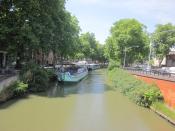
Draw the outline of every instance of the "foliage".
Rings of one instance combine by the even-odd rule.
[[[18,0],[12,1],[15,6],[15,10],[12,12],[9,11],[9,7],[11,6],[11,1],[2,0],[1,4],[0,13],[0,48],[8,51],[8,53],[15,57],[16,62],[19,69],[22,62],[26,62],[34,58],[37,63],[37,54],[43,54],[47,55],[51,50],[54,54],[54,61],[56,61],[56,58],[71,56],[77,52],[76,48],[79,43],[79,34],[80,28],[78,24],[78,21],[75,16],[72,16],[65,8],[65,0],[43,0],[37,1],[39,0],[24,1]],[[38,64],[43,64],[42,62]],[[44,57],[44,55],[41,56]]]
[[[117,45],[112,37],[108,37],[107,41],[106,39],[105,50],[105,55],[108,59],[117,60],[118,60],[119,56],[118,54],[119,50],[118,46]]]
[[[159,67],[163,59],[169,52],[171,47],[174,45],[175,41],[175,26],[170,23],[163,25],[160,24],[156,26],[156,29],[152,36],[154,47],[156,55],[159,60]]]
[[[175,113],[174,109],[173,109],[169,107],[164,103],[162,102],[156,102],[151,106],[157,111],[158,111],[162,113],[173,120],[175,120]]]
[[[15,96],[20,96],[27,92],[28,88],[28,84],[26,84],[21,81],[16,81],[18,82],[15,82],[12,86],[14,93]]]
[[[54,81],[57,80],[57,77],[55,73],[54,69],[47,69],[46,71],[49,79],[50,81]]]
[[[118,69],[120,67],[120,63],[115,61],[116,60],[112,60],[112,58],[109,62],[108,69],[111,70],[112,70],[117,67]]]
[[[131,63],[137,60],[142,61],[147,57],[148,49],[148,36],[145,31],[145,26],[136,20],[134,19],[124,19],[117,21],[111,28],[110,35],[106,41],[106,48],[105,52],[106,56],[110,59],[119,60],[122,65],[124,54],[124,50],[127,49],[128,49],[126,53],[130,55],[127,55],[126,65],[127,64]]]
[[[10,98],[15,97],[24,96],[28,89],[28,84],[23,83],[25,82],[20,81],[16,81],[9,86],[4,89],[0,94],[0,103],[3,102],[5,102],[7,100],[12,99]]]
[[[116,68],[110,71],[109,72],[109,77],[115,87],[122,93],[127,96],[137,104],[144,107],[148,107],[149,108],[153,103],[154,102],[158,101],[162,99],[162,96],[160,91],[155,85],[151,85],[145,84],[145,82],[139,80],[133,76],[126,72],[120,69]]]
[[[31,63],[29,64],[27,64],[22,70],[20,74],[20,79],[26,83],[28,84],[30,90],[35,92],[36,91],[41,91],[45,90],[48,86],[49,81],[49,77],[47,71],[44,69],[35,64]]]
[[[101,61],[99,62],[104,62],[106,60],[104,54],[104,46],[102,45],[97,41],[96,40],[95,35],[92,33],[86,32],[88,33],[81,34],[80,39],[80,46],[79,53],[76,55],[80,58],[89,58],[95,61],[96,60]]]

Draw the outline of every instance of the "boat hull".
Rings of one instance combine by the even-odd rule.
[[[72,75],[68,72],[64,73],[60,73],[57,77],[58,77],[58,81],[69,82],[78,82],[88,75],[88,70],[85,71],[80,73],[78,73],[74,75]]]

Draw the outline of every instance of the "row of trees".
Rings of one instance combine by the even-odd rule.
[[[81,34],[80,37],[80,49],[78,53],[76,54],[76,58],[81,59],[87,58],[85,59],[91,58],[93,61],[98,60],[100,62],[104,62],[106,59],[104,55],[104,46],[97,41],[94,34],[92,33],[86,32],[88,33]]]
[[[94,34],[90,33],[85,33],[80,36],[80,29],[78,21],[76,17],[71,15],[65,8],[65,0],[34,0],[26,1],[16,0],[12,3],[15,5],[13,12],[8,10],[11,5],[11,0],[1,0],[0,13],[0,49],[8,51],[9,55],[14,57],[11,59],[16,59],[17,67],[21,67],[21,63],[33,59],[35,60],[37,55],[39,54],[43,56],[48,54],[51,50],[54,55],[54,63],[59,59],[67,58],[74,59],[91,58],[95,60],[98,59],[103,60],[103,48],[96,40]]]
[[[107,38],[105,46],[105,55],[109,60],[118,61],[120,65],[124,65],[124,57],[127,53],[126,61],[126,65],[128,65],[134,63],[145,63],[145,61],[148,61],[148,58],[150,47],[150,42],[154,43],[151,46],[153,46],[155,54],[159,61],[162,61],[165,56],[169,53],[170,49],[175,43],[175,26],[169,23],[170,24],[161,25],[157,25],[156,28],[155,32],[153,34],[149,34],[146,30],[146,26],[134,19],[124,19],[117,21],[111,28],[110,32],[110,36]]]
[[[51,49],[55,55],[58,54],[61,56],[69,55],[71,49],[75,48],[78,40],[78,35],[80,30],[77,19],[70,14],[70,13],[66,11],[64,6],[66,1],[62,0],[45,0],[37,1],[39,0],[26,1],[22,1],[18,0],[14,1],[15,9],[12,13],[9,10],[9,5],[12,3],[9,1],[2,1],[1,5],[0,24],[1,35],[0,38],[1,48],[6,48],[17,60],[17,66],[20,66],[21,61],[24,61],[26,58],[29,59],[35,58],[35,54],[39,53],[43,53],[47,54]],[[70,45],[67,48],[66,45]]]
[[[175,26],[171,24],[157,25],[155,32],[151,36],[147,33],[146,28],[143,24],[138,21],[134,19],[123,19],[118,21],[112,26],[110,31],[110,35],[107,39],[105,45],[101,45],[95,38],[95,35],[92,33],[85,33],[80,35],[80,29],[78,21],[76,17],[71,15],[65,8],[65,0],[39,0],[23,1],[17,0],[12,3],[15,5],[13,12],[9,11],[9,8],[11,4],[11,0],[2,0],[0,8],[0,49],[8,51],[9,55],[11,55],[13,60],[15,59],[17,63],[17,67],[21,67],[21,63],[28,61],[32,59],[36,62],[37,55],[42,53],[43,59],[51,50],[54,55],[54,64],[58,59],[63,60],[64,58],[75,59],[80,59],[89,58],[103,62],[107,59],[117,61],[123,66],[124,57],[127,53],[126,61],[127,61],[126,65],[135,62],[143,62],[147,60],[150,46],[150,41],[154,42],[155,52],[157,57],[161,61],[165,55],[169,53],[169,49],[175,42]]]

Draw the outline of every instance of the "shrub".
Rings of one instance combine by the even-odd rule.
[[[13,97],[15,97],[24,96],[27,91],[28,87],[28,84],[26,84],[21,81],[17,81],[13,83],[2,91],[0,94],[0,103],[3,102],[4,102],[12,98]]]
[[[119,62],[118,62],[114,60],[110,60],[108,67],[109,70],[111,70],[117,67],[121,67],[120,66]]]
[[[110,73],[108,74],[113,84],[112,85],[116,87],[122,93],[127,96],[137,104],[144,107],[148,107],[149,108],[152,104],[152,103],[163,99],[162,95],[160,91],[155,85],[151,85],[147,84],[144,82],[137,79],[137,78],[123,70],[116,68],[108,72]]]
[[[11,84],[11,87],[13,90],[15,96],[22,96],[26,93],[28,88],[28,84],[25,84],[25,83],[21,81],[19,81],[15,82],[12,86]]]
[[[54,69],[47,69],[46,72],[47,70],[47,74],[50,81],[56,81],[57,79],[57,77],[55,73]]]
[[[48,87],[49,77],[47,71],[43,68],[42,68],[37,65],[33,63],[28,63],[22,70],[20,74],[20,79],[26,83],[28,84],[30,90],[35,92],[39,91],[43,91],[44,90]]]

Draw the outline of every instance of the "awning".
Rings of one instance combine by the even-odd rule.
[[[170,51],[168,55],[175,55],[175,51]]]

